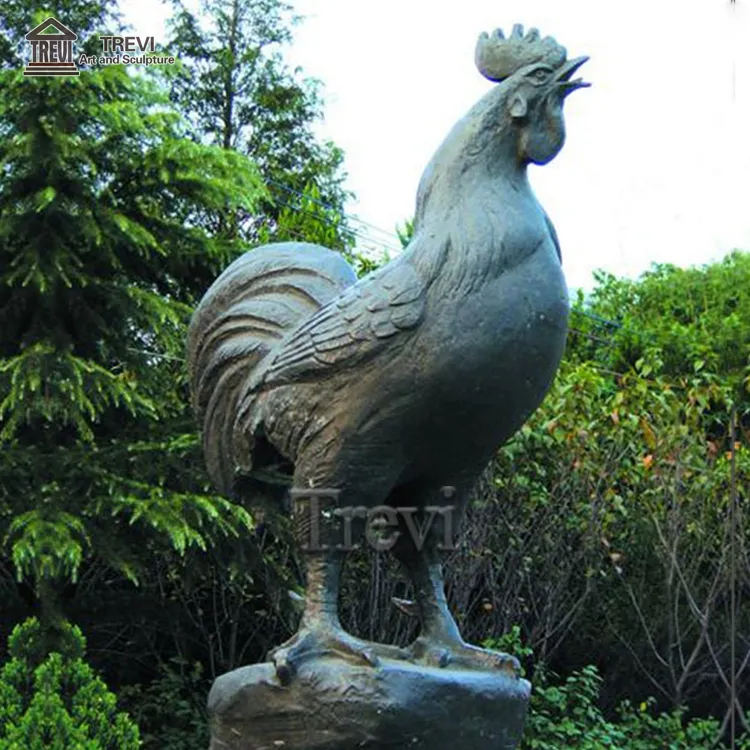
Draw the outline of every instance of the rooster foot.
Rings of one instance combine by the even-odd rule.
[[[516,678],[520,676],[520,664],[516,658],[504,653],[481,648],[458,641],[444,641],[420,636],[412,645],[411,650],[416,661],[433,667],[462,669],[478,671],[492,671],[497,670]]]
[[[351,636],[342,628],[320,627],[303,627],[290,640],[268,652],[267,659],[273,662],[277,676],[282,685],[288,685],[302,662],[326,655],[338,656],[351,663],[378,667],[382,658],[408,660],[412,658],[409,651],[393,646],[365,641]]]

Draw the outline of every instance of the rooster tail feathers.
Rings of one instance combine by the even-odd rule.
[[[266,358],[278,345],[282,338],[356,280],[356,274],[340,254],[316,245],[305,243],[281,243],[259,247],[245,254],[232,263],[210,287],[193,315],[188,334],[188,364],[192,404],[203,433],[203,448],[210,477],[219,491],[225,494],[233,494],[235,471],[249,472],[252,467],[254,442],[252,435],[234,429],[236,419],[241,410],[245,412],[254,405],[241,403],[247,382],[256,374]]]

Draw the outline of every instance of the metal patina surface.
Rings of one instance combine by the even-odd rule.
[[[254,249],[232,263],[207,292],[192,320],[188,343],[191,385],[209,471],[217,488],[229,496],[281,509],[288,500],[290,488],[265,481],[272,470],[289,473],[298,540],[307,565],[304,609],[297,634],[269,654],[269,663],[245,668],[219,678],[212,691],[213,749],[348,750],[353,747],[501,748],[514,748],[521,734],[529,689],[514,657],[465,644],[446,602],[441,569],[442,547],[456,533],[474,483],[498,447],[513,436],[544,399],[562,357],[567,331],[568,301],[557,236],[527,179],[527,165],[550,162],[564,144],[563,104],[570,93],[588,84],[572,77],[586,58],[571,59],[555,40],[516,26],[507,39],[500,31],[480,36],[476,52],[477,69],[496,85],[453,128],[426,169],[418,189],[414,237],[402,255],[360,280],[342,256],[319,246],[302,243],[271,244]],[[421,634],[409,649],[363,641],[344,631],[338,618],[338,589],[348,534],[365,523],[349,511],[376,508],[392,531],[390,547],[414,586],[414,603],[399,603],[420,618]],[[414,537],[414,520],[436,517],[424,541]]]

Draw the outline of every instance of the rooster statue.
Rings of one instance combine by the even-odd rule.
[[[447,514],[438,513],[425,536],[416,539],[399,507],[425,510],[445,503],[455,529],[473,486],[498,447],[508,440],[538,407],[551,384],[563,353],[567,333],[568,301],[556,232],[529,185],[526,166],[551,161],[564,145],[563,104],[570,93],[588,84],[572,77],[587,58],[567,59],[566,50],[550,38],[517,25],[507,39],[500,30],[479,37],[475,61],[482,75],[497,84],[452,129],[424,173],[418,191],[413,239],[401,255],[361,280],[340,254],[309,243],[278,243],[255,248],[232,263],[211,286],[194,314],[189,332],[188,351],[193,403],[202,428],[204,453],[211,478],[220,493],[250,502],[264,498],[282,508],[289,490],[267,481],[269,467],[288,467],[294,498],[292,512],[307,571],[304,609],[297,634],[269,654],[281,683],[288,684],[302,660],[324,653],[375,666],[381,658],[402,658],[436,667],[505,671],[515,675],[518,665],[512,657],[465,644],[445,599],[441,562]],[[342,508],[394,508],[394,553],[412,584],[421,633],[408,650],[358,639],[342,628],[338,614],[339,580],[346,551],[341,544]],[[319,544],[305,544],[313,524],[318,530]]]

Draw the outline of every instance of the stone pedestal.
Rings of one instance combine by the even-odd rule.
[[[408,663],[383,660],[379,667],[358,666],[327,656],[303,663],[289,685],[282,687],[270,662],[237,669],[216,679],[208,699],[212,730],[210,750],[356,750],[513,750],[521,739],[531,684],[503,673],[431,668]]]

